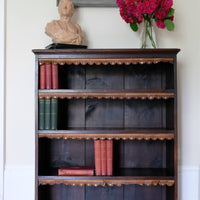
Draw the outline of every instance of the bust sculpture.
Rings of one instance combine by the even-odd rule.
[[[71,0],[61,0],[59,4],[58,9],[60,16],[60,20],[54,20],[46,25],[45,32],[46,34],[52,38],[53,43],[71,44],[76,45],[80,45],[82,41],[83,38],[81,29],[79,25],[78,24],[74,24],[71,22],[71,18],[74,12],[74,6]]]

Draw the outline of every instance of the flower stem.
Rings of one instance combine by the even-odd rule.
[[[156,48],[156,46],[153,36],[153,30],[151,20],[151,16],[148,17],[147,16],[145,20],[144,18],[145,28],[145,34],[143,40],[141,49],[142,48],[146,48],[147,46],[147,37],[150,39],[152,47]]]

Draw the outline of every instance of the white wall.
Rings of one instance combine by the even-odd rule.
[[[34,200],[34,194],[34,112],[34,54],[30,51],[34,48],[42,48],[51,43],[51,39],[44,34],[44,30],[46,23],[58,17],[56,5],[56,0],[19,0],[17,1],[7,0],[7,8],[6,12],[7,16],[6,41],[6,157],[5,190],[5,200],[10,200],[14,199],[19,200],[25,199]],[[169,32],[166,30],[156,30],[158,43],[158,46],[163,48],[168,47],[182,48],[178,56],[178,67],[179,109],[178,113],[179,121],[179,165],[197,169],[200,164],[200,146],[198,145],[200,140],[199,128],[200,116],[200,108],[199,104],[200,100],[200,93],[198,92],[200,83],[200,67],[198,57],[200,54],[200,27],[197,21],[200,17],[200,0],[194,0],[188,3],[188,0],[174,0],[174,6],[176,10],[175,21],[175,32]],[[140,47],[139,34],[132,32],[127,24],[120,18],[118,8],[81,8],[77,9],[73,20],[80,24],[85,35],[85,39],[84,43],[88,44],[88,48],[136,48]],[[20,179],[19,173],[21,173],[22,178]],[[16,193],[10,191],[12,188]]]
[[[5,45],[4,38],[5,40],[5,13],[4,0],[0,0],[0,178],[0,200],[3,200],[4,181],[4,154],[4,135],[5,131],[4,126],[5,128],[4,119],[5,114],[4,109],[4,93],[5,91],[4,82],[5,56],[4,52],[5,53],[4,49]]]

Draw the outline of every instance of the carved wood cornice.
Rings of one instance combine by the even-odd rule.
[[[72,98],[79,99],[85,99],[90,98],[90,99],[94,98],[101,99],[140,99],[144,100],[147,99],[151,100],[156,99],[165,99],[174,98],[174,93],[172,92],[130,92],[39,92],[39,99],[44,98],[58,98],[65,99],[63,98],[72,99]]]
[[[85,64],[94,65],[116,65],[116,64],[120,65],[125,64],[125,65],[129,65],[134,64],[132,65],[141,64],[156,64],[160,62],[168,62],[172,64],[173,64],[174,61],[173,58],[91,58],[87,59],[81,58],[67,58],[65,59],[61,58],[57,59],[47,58],[49,59],[41,58],[43,59],[39,59],[39,65],[50,63],[62,65],[66,65],[64,64],[70,65],[74,64],[75,65],[87,65]]]
[[[125,133],[121,134],[111,133],[99,133],[95,134],[77,133],[73,134],[75,133],[39,133],[39,138],[58,139],[65,139],[63,140],[72,139],[84,139],[88,140],[91,139],[95,140],[99,139],[102,140],[106,139],[111,140],[113,139],[118,140],[122,139],[123,140],[161,140],[161,141],[166,139],[167,140],[173,140],[174,138],[174,134],[172,133],[155,133],[157,134],[149,133],[150,134],[143,133],[145,134],[139,133]]]
[[[104,187],[105,185],[112,186],[117,186],[119,187],[123,185],[129,185],[134,184],[142,186],[159,186],[157,185],[164,186],[173,186],[175,182],[174,180],[159,180],[149,179],[151,180],[145,179],[138,179],[140,180],[134,179],[120,179],[122,180],[114,179],[109,179],[105,180],[101,179],[93,179],[87,180],[89,179],[55,179],[39,179],[39,185],[56,185],[60,184],[76,186],[85,186],[83,185],[89,186],[93,186],[97,187],[98,186],[102,186]]]

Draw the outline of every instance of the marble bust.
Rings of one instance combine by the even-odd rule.
[[[80,45],[82,41],[83,38],[81,29],[79,25],[78,24],[74,24],[71,22],[71,18],[74,12],[74,6],[71,0],[61,0],[59,4],[58,9],[60,16],[60,20],[54,20],[46,25],[45,32],[46,34],[52,38],[53,43],[72,44],[76,45]]]

